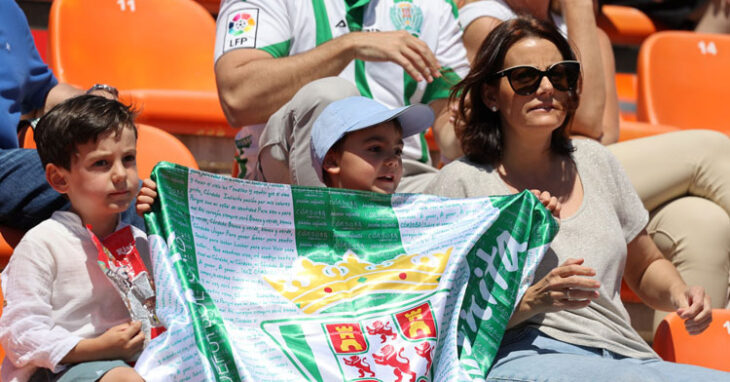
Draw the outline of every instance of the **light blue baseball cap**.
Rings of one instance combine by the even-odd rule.
[[[323,161],[327,153],[345,134],[392,120],[397,119],[402,129],[403,138],[411,136],[422,132],[432,125],[435,119],[433,111],[428,105],[418,104],[391,109],[372,99],[360,96],[354,96],[335,101],[328,105],[317,118],[313,125],[311,135],[311,151],[313,163],[319,177],[323,182],[322,169]]]

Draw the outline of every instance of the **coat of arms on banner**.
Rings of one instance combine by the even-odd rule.
[[[318,381],[321,377],[318,365],[337,365],[343,381],[370,380],[377,375],[380,381],[429,381],[433,359],[433,353],[438,341],[438,317],[442,317],[448,290],[438,290],[440,279],[448,262],[451,248],[444,252],[424,255],[402,255],[379,264],[368,263],[352,253],[346,254],[341,261],[332,265],[315,263],[306,258],[299,258],[294,266],[295,274],[288,278],[280,278],[274,275],[264,277],[272,287],[310,317],[287,320],[264,321],[261,328],[276,342],[306,379]]]

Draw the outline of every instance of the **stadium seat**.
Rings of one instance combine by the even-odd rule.
[[[657,329],[654,337],[653,348],[662,359],[673,362],[696,365],[730,372],[730,310],[720,309],[713,309],[713,320],[709,328],[698,335],[690,335],[686,330],[682,319],[674,312],[666,316]]]
[[[623,302],[638,303],[643,303],[641,299],[636,294],[628,285],[623,279],[621,283],[620,295]]]
[[[40,29],[30,29],[33,37],[34,43],[41,59],[45,62],[47,62],[48,40],[48,31]]]
[[[0,226],[0,270],[4,268],[7,264],[13,252],[13,248],[15,247],[22,237],[24,233],[22,231],[8,227]]]
[[[176,163],[190,168],[199,169],[198,165],[194,157],[185,145],[172,135],[162,130],[155,127],[139,123],[137,123],[138,132],[137,151],[137,165],[140,178],[148,178],[154,166],[161,161],[166,161]],[[32,133],[32,130],[28,130],[23,138],[22,147],[27,148],[36,148]]]
[[[150,126],[142,124],[137,124],[139,136],[137,149],[138,153],[137,159],[138,171],[141,178],[148,178],[150,175],[154,166],[161,161],[166,161],[176,163],[194,169],[198,169],[198,165],[195,158],[185,145],[172,135],[160,129]]]
[[[656,27],[651,19],[641,11],[633,7],[614,5],[603,5],[600,13],[597,19],[597,24],[606,33],[613,44],[622,45],[637,45],[641,44],[643,40],[656,31]]]
[[[219,103],[213,68],[215,32],[215,21],[209,12],[194,0],[56,0],[52,3],[49,19],[49,64],[60,81],[87,88],[96,83],[105,83],[117,87],[124,102],[130,102],[142,110],[137,121],[151,124],[172,133],[192,135],[205,135],[234,137],[236,130],[229,127]]]
[[[645,122],[675,126],[681,129],[711,129],[730,133],[727,102],[730,96],[730,36],[680,31],[665,31],[655,33],[645,40],[639,52],[637,73],[638,81],[637,120]]]
[[[637,82],[636,74],[632,73],[615,73],[615,80],[619,104],[619,110],[621,121],[636,121]]]

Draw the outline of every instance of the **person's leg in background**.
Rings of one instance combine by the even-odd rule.
[[[689,196],[674,200],[653,211],[647,230],[663,254],[676,266],[682,277],[688,285],[702,285],[711,299],[713,308],[725,308],[728,303],[728,275],[730,275],[730,217],[716,204],[704,198]],[[654,315],[654,327],[655,329],[668,312],[657,311]]]
[[[313,123],[326,106],[334,101],[348,97],[361,95],[356,87],[348,81],[338,77],[327,77],[310,83],[301,88],[290,101],[271,116],[263,130],[260,140],[259,164],[257,169],[260,173],[256,178],[267,182],[324,187],[313,167],[310,150],[310,136]]]
[[[725,307],[728,303],[730,268],[730,227],[728,221],[730,213],[730,139],[722,133],[703,130],[686,130],[677,132],[623,142],[608,146],[621,163],[645,206],[653,214],[647,229],[661,250],[677,267],[684,279],[689,283],[703,286],[711,296],[713,307]],[[655,318],[664,317],[660,312]]]
[[[622,142],[607,146],[618,159],[625,170],[646,208],[650,211],[676,198],[687,195],[703,197],[717,204],[730,214],[730,153],[730,138],[720,132],[705,130],[685,130]]]

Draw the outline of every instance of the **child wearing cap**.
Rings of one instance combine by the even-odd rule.
[[[434,116],[429,106],[419,104],[391,109],[369,98],[359,96],[355,96],[333,102],[324,109],[313,125],[311,136],[312,161],[319,177],[328,187],[342,188],[383,193],[394,193],[399,183],[403,172],[401,157],[403,146],[403,138],[420,133],[429,127],[434,121]]]
[[[392,109],[366,97],[354,96],[333,102],[324,109],[313,124],[310,143],[311,147],[312,163],[319,177],[328,187],[349,189],[382,193],[394,193],[401,179],[403,171],[401,157],[403,146],[403,138],[420,133],[428,128],[434,121],[434,113],[428,105],[418,104]],[[150,210],[157,195],[155,183],[149,179],[145,179],[137,200],[137,211],[140,215]]]

